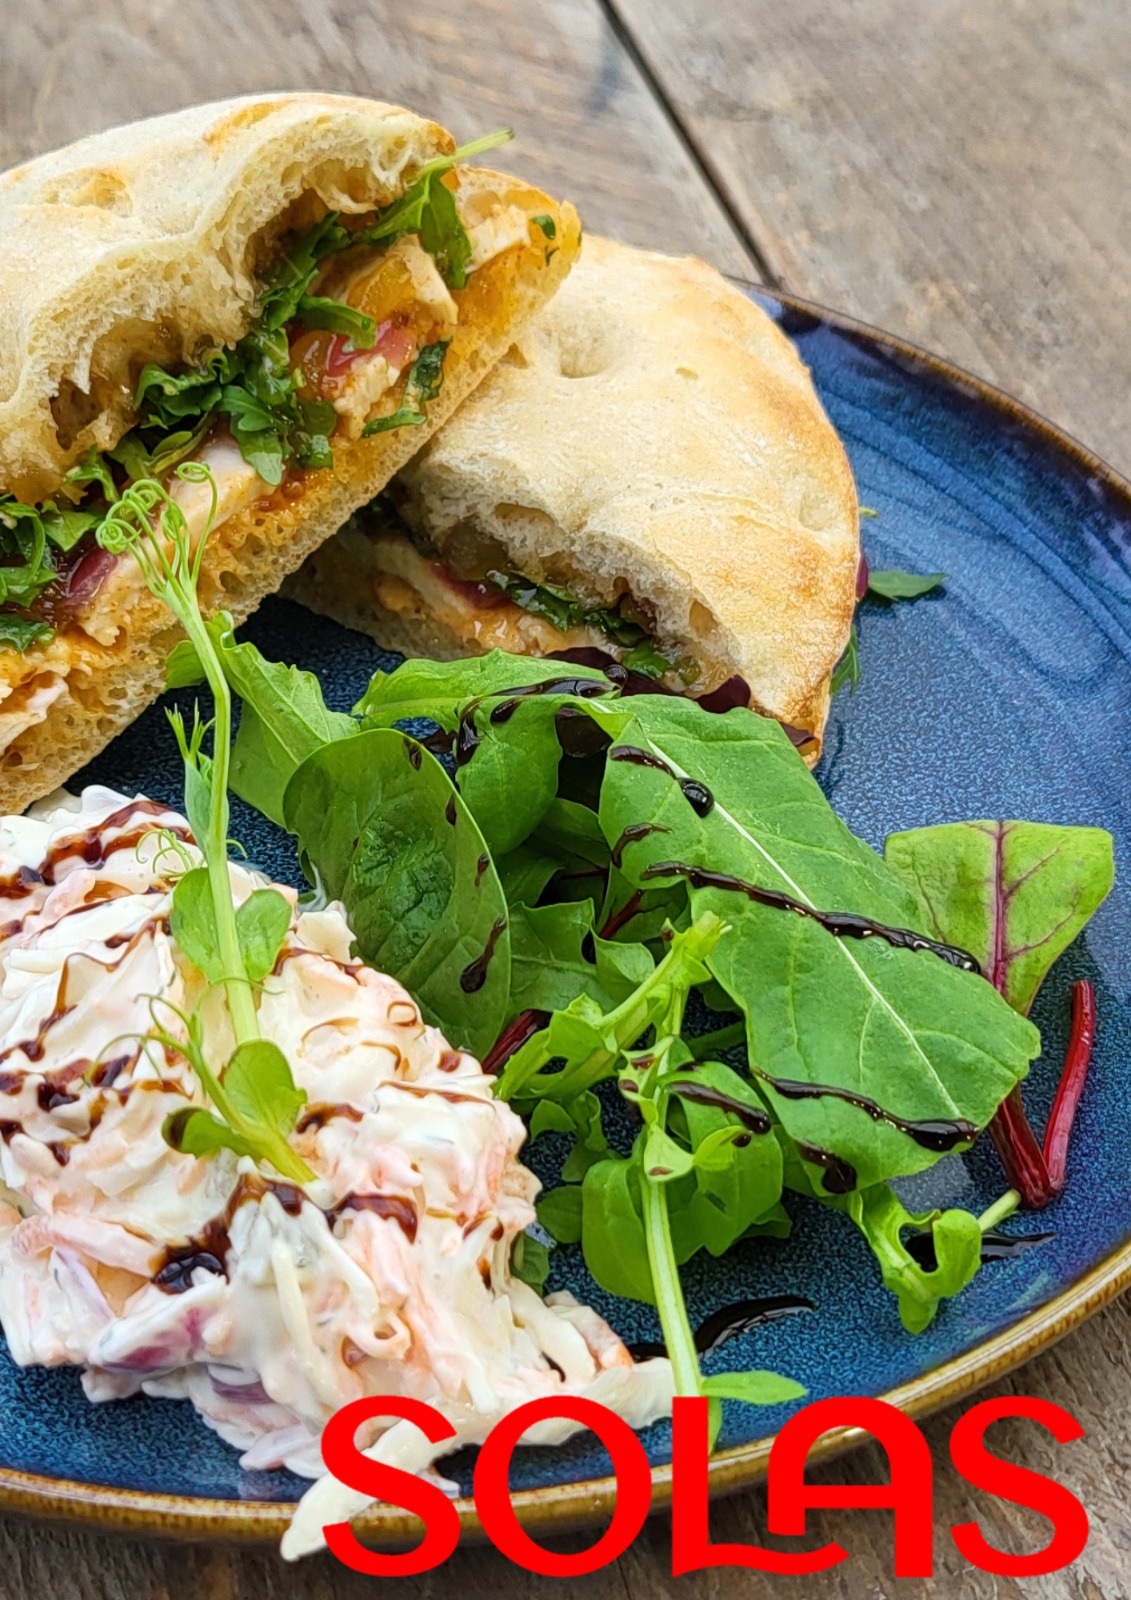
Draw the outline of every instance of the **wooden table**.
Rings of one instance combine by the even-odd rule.
[[[641,245],[699,253],[729,272],[764,279],[860,316],[949,356],[1035,405],[1125,471],[1131,471],[1131,196],[1125,167],[1131,151],[1131,28],[1119,0],[521,0],[0,0],[0,168],[96,128],[206,99],[289,86],[373,93],[433,114],[464,138],[504,124],[516,128],[513,167],[578,202],[588,227]],[[968,1571],[942,1536],[934,1581],[893,1582],[889,1513],[827,1513],[812,1525],[853,1552],[852,1563],[820,1580],[776,1581],[731,1569],[680,1580],[680,1598],[789,1595],[871,1600],[890,1595],[1115,1600],[1131,1591],[1131,1313],[1118,1303],[997,1389],[1043,1394],[1070,1408],[1089,1432],[1085,1441],[1060,1449],[1032,1426],[1017,1426],[1008,1448],[1069,1484],[1089,1508],[1093,1532],[1087,1552],[1070,1572],[1021,1584]],[[0,1522],[0,1600],[156,1596],[169,1600],[360,1597],[376,1590],[326,1557],[288,1570],[273,1553],[138,1543],[14,1521]],[[980,1517],[992,1542],[1031,1549],[1047,1537],[1040,1519],[1003,1514],[955,1478],[945,1452],[952,1412],[927,1426],[937,1458],[937,1527]],[[549,1589],[486,1549],[468,1549],[433,1576],[380,1588],[392,1600],[491,1593],[512,1600]],[[592,1600],[671,1593],[669,1530],[660,1518],[617,1565],[587,1581]],[[717,1506],[714,1538],[759,1541],[765,1528],[762,1496],[752,1492]],[[876,1478],[879,1452],[865,1452],[824,1474],[829,1480]]]

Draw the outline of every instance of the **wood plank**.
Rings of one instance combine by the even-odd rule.
[[[287,86],[373,94],[433,115],[463,139],[503,125],[516,129],[517,141],[496,159],[555,192],[575,199],[587,227],[634,243],[707,254],[728,271],[750,275],[751,263],[732,226],[615,36],[597,0],[479,0],[472,12],[459,0],[371,0],[342,6],[330,0],[268,0],[246,7],[219,0],[131,0],[51,0],[36,6],[2,0],[3,49],[0,53],[0,168],[99,128],[199,101]]]
[[[782,284],[939,351],[1015,393],[1063,425],[1127,473],[1131,467],[1131,201],[1125,173],[1131,156],[1131,34],[1124,7],[1093,0],[1065,6],[1057,0],[939,0],[927,6],[887,0],[830,5],[824,0],[692,0],[663,7],[646,0],[610,0],[726,197]]]

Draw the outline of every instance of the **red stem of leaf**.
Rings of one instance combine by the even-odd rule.
[[[483,1060],[482,1065],[484,1072],[488,1074],[497,1073],[527,1040],[549,1023],[549,1013],[535,1010],[521,1012],[502,1032]]]
[[[1026,1117],[1019,1088],[1015,1086],[989,1123],[989,1131],[1011,1187],[1017,1190],[1025,1207],[1029,1209],[1040,1209],[1047,1205],[1053,1194],[1044,1157]]]
[[[993,1118],[988,1128],[1011,1186],[1018,1190],[1025,1208],[1041,1209],[1062,1190],[1065,1182],[1068,1144],[1087,1074],[1095,1038],[1096,1016],[1094,988],[1088,980],[1074,983],[1072,1028],[1068,1050],[1045,1133],[1043,1149],[1039,1147],[1026,1117],[1019,1087],[1015,1087]]]
[[[1091,981],[1081,980],[1074,984],[1072,1028],[1066,1059],[1045,1133],[1043,1155],[1053,1193],[1063,1190],[1066,1174],[1068,1145],[1090,1062],[1095,1038],[1096,1024],[1095,992]]]
[[[599,937],[606,940],[610,939],[638,913],[643,897],[643,891],[637,890],[623,906],[608,919],[604,926],[599,932]]]

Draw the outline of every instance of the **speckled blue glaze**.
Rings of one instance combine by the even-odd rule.
[[[845,1392],[881,1394],[970,1349],[1062,1291],[1131,1235],[1131,1098],[1124,1092],[1131,1060],[1131,827],[1131,520],[1125,503],[1055,442],[900,352],[759,297],[795,338],[852,459],[863,502],[881,514],[862,526],[871,563],[949,572],[945,590],[908,606],[866,602],[860,617],[862,684],[835,704],[819,778],[850,826],[878,847],[889,831],[945,820],[996,815],[1103,825],[1116,835],[1122,883],[1057,969],[1034,1010],[1047,1046],[1025,1090],[1034,1122],[1042,1127],[1065,1046],[1069,981],[1085,974],[1098,986],[1099,1044],[1071,1155],[1069,1190],[1042,1218],[1011,1222],[1016,1232],[1055,1228],[1056,1239],[1008,1263],[994,1264],[916,1340],[905,1334],[866,1247],[846,1219],[793,1199],[794,1237],[739,1247],[722,1263],[701,1256],[684,1274],[692,1319],[749,1295],[802,1292],[817,1303],[817,1311],[746,1335],[710,1363],[777,1368],[805,1382],[813,1398]],[[0,1466],[51,1477],[192,1497],[290,1501],[303,1485],[286,1474],[253,1474],[181,1404],[140,1400],[91,1408],[73,1371],[18,1371],[0,1348]],[[246,632],[269,654],[315,669],[335,706],[349,708],[377,666],[395,662],[368,642],[277,600],[266,604]],[[161,709],[153,708],[82,776],[178,803],[181,778]],[[948,1158],[915,1183],[913,1198],[982,1208],[1004,1186],[990,1149]],[[557,1451],[519,1452],[513,1470],[516,1489],[602,1476],[606,1458],[581,1439]],[[656,1338],[659,1332],[648,1309],[612,1300],[591,1283],[576,1250],[558,1254],[552,1281],[595,1303],[626,1338]],[[255,862],[282,879],[299,882],[293,850],[277,831],[237,804],[233,827]],[[787,1411],[730,1406],[721,1443],[735,1445],[772,1433]],[[669,1432],[657,1426],[644,1439],[653,1462],[669,1460]],[[545,1140],[534,1165],[553,1160],[553,1141]],[[468,1487],[469,1461],[461,1460],[454,1473]]]

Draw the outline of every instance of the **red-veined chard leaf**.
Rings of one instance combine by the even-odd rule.
[[[1112,836],[1102,829],[1004,820],[983,820],[934,826],[891,835],[884,846],[887,865],[919,898],[928,919],[926,926],[936,937],[959,944],[977,957],[987,978],[1019,1013],[1027,1014],[1048,969],[1079,933],[1109,893],[1114,880]]]

